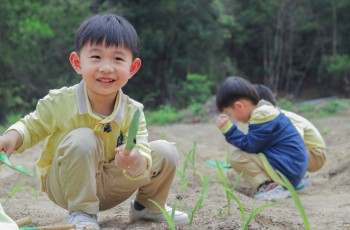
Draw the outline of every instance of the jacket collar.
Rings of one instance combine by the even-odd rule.
[[[79,112],[79,114],[88,114],[93,117],[100,120],[102,119],[94,113],[93,112],[90,103],[88,99],[86,87],[83,80],[78,84],[77,89],[77,94],[76,92]],[[117,96],[112,114],[105,118],[101,123],[107,123],[113,121],[117,123],[121,123],[123,116],[125,108],[125,96],[121,89],[120,89]]]

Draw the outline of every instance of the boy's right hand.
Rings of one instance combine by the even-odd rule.
[[[14,150],[21,146],[22,142],[22,140],[21,136],[18,132],[14,130],[10,130],[10,131],[1,136],[0,137],[0,151],[4,151],[9,158],[10,156]],[[2,165],[2,163],[0,160],[0,165]]]
[[[219,129],[224,126],[227,122],[230,122],[230,118],[226,114],[222,113],[223,114],[220,114],[216,121],[216,125]]]

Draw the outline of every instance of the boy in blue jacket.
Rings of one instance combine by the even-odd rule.
[[[216,101],[218,110],[223,112],[217,119],[216,125],[222,132],[228,142],[238,148],[233,154],[231,160],[231,165],[237,172],[243,172],[243,178],[257,191],[253,197],[258,200],[278,200],[290,197],[290,193],[282,184],[276,176],[275,170],[277,170],[286,176],[295,188],[300,183],[306,171],[308,164],[308,157],[305,145],[298,132],[289,119],[274,106],[270,103],[264,100],[260,100],[256,90],[254,86],[243,78],[237,77],[228,77],[221,85],[218,91]],[[238,127],[230,121],[230,117],[239,122],[248,123],[249,127],[247,134],[245,134],[236,128]]]

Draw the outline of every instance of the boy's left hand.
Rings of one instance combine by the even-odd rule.
[[[125,150],[125,145],[124,145],[117,147],[115,150],[115,163],[116,167],[121,168],[119,169],[127,170],[130,175],[133,176],[138,176],[144,173],[147,169],[147,159],[135,148],[127,155],[123,154],[124,148]]]

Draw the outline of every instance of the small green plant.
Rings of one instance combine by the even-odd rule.
[[[225,188],[226,192],[227,204],[227,211],[230,215],[231,214],[231,210],[230,205],[232,197],[229,192],[230,191],[233,193],[235,189],[238,184],[240,178],[242,174],[239,175],[236,180],[232,187],[229,187],[227,180],[225,176],[221,167],[220,166],[218,161],[216,161],[216,167],[218,171],[218,172],[217,176],[219,180],[221,185]]]
[[[188,154],[185,153],[185,157],[182,167],[182,170],[176,169],[176,175],[179,176],[179,177],[181,181],[181,188],[182,190],[186,190],[188,186],[188,183],[186,177],[187,175],[186,174],[188,166],[189,159],[190,158],[186,156],[190,153],[186,153]]]
[[[186,170],[183,166],[183,170],[182,171],[178,169],[176,169],[176,175],[180,178],[181,184],[181,188],[182,190],[186,190],[188,186],[188,183],[186,177]]]
[[[281,204],[286,204],[286,202],[275,202],[264,205],[253,210],[251,212],[247,218],[246,216],[246,212],[244,206],[240,200],[234,193],[235,189],[239,182],[240,178],[241,178],[243,173],[240,174],[237,178],[234,184],[231,188],[229,187],[226,179],[222,170],[217,161],[216,162],[218,171],[218,175],[222,186],[225,188],[228,205],[228,212],[230,215],[231,211],[230,207],[231,205],[231,200],[234,200],[237,204],[240,210],[241,214],[241,225],[243,230],[247,229],[250,223],[254,218],[257,215],[264,210],[270,207]]]
[[[193,173],[193,174],[197,174],[196,173],[199,167],[196,166],[195,155],[197,150],[197,146],[196,142],[194,142],[193,147],[188,153],[185,153],[185,158],[187,159],[191,166]]]
[[[185,156],[182,168],[182,170],[176,169],[176,175],[179,176],[179,177],[181,181],[181,187],[183,190],[187,189],[188,185],[187,178],[186,179],[188,166],[190,164],[192,169],[193,175],[196,175],[199,167],[196,166],[195,155],[197,149],[197,145],[195,141],[193,147],[189,152],[183,154],[185,155]]]
[[[226,165],[230,165],[231,163],[231,155],[229,150],[227,147],[226,151],[226,155],[225,160]]]
[[[28,190],[32,192],[35,198],[37,199],[38,195],[37,190],[34,188],[30,186],[22,186],[18,185],[21,183],[21,178],[20,178],[15,187],[10,191],[5,200],[2,204],[4,206],[6,206],[10,201],[10,199],[18,193],[24,190]]]
[[[170,230],[175,230],[175,225],[174,221],[175,213],[177,207],[176,203],[173,204],[172,209],[171,215],[168,214],[164,208],[165,207],[160,206],[156,201],[149,199],[147,200],[154,204],[157,208],[159,208],[162,213],[166,219],[167,222]]]
[[[192,226],[193,220],[197,211],[201,209],[203,205],[203,201],[207,194],[209,186],[210,181],[213,175],[211,174],[209,175],[204,175],[206,176],[199,175],[200,179],[201,179],[202,185],[201,193],[195,205],[192,209],[189,207],[183,207],[188,215],[189,217],[190,226]]]
[[[305,230],[310,230],[310,223],[308,219],[308,217],[303,207],[299,197],[296,191],[293,186],[290,182],[281,172],[277,171],[277,172],[285,184],[285,185],[290,192],[297,207],[300,213],[304,223]]]
[[[246,212],[244,207],[242,203],[239,199],[234,193],[234,192],[227,188],[226,187],[226,191],[237,204],[241,213],[241,225],[243,230],[247,229],[250,223],[255,217],[257,215],[263,211],[264,210],[273,206],[279,205],[282,204],[286,204],[286,202],[277,202],[269,203],[252,210],[247,218],[246,217]]]

